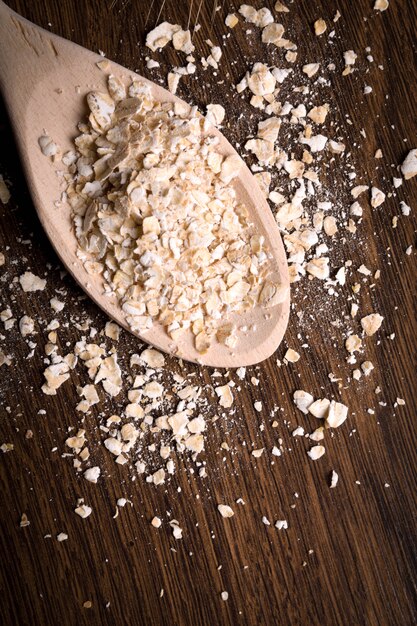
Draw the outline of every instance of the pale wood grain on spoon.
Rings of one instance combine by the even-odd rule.
[[[73,230],[69,206],[57,209],[55,204],[62,192],[55,166],[40,153],[38,138],[46,132],[64,151],[73,148],[72,140],[76,134],[76,124],[86,116],[85,95],[92,90],[106,90],[107,75],[95,65],[102,57],[40,28],[16,14],[0,1],[0,85],[14,130],[31,193],[41,222],[58,255],[70,273],[91,298],[114,320],[131,332],[117,303],[104,295],[102,278],[89,275],[76,255],[77,243]],[[270,308],[259,306],[244,314],[230,316],[230,322],[253,329],[239,334],[238,343],[233,350],[217,342],[203,355],[196,352],[191,331],[186,333],[173,351],[173,341],[158,322],[145,334],[136,336],[166,352],[187,360],[217,367],[237,367],[261,362],[275,351],[282,339],[288,323],[290,299],[289,294],[283,302]],[[265,199],[249,169],[243,163],[239,175],[233,182],[239,199],[247,208],[256,231],[265,236],[267,246],[273,257],[273,279],[289,287],[288,268],[279,230]],[[156,101],[175,102],[178,98],[160,86],[110,61],[108,71],[127,83],[132,79],[140,80],[149,85]],[[235,150],[219,131],[213,130],[220,138],[219,151],[224,155],[234,154]]]

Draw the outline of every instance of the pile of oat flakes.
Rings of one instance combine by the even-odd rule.
[[[361,296],[379,280],[379,271],[373,272],[364,265],[354,268],[349,258],[335,266],[331,262],[331,251],[359,234],[364,211],[378,209],[405,181],[417,175],[417,149],[411,149],[391,182],[385,184],[387,195],[371,181],[358,181],[352,155],[347,153],[336,115],[328,100],[327,73],[336,71],[337,64],[330,58],[325,68],[313,59],[300,59],[296,43],[285,37],[289,7],[278,1],[274,11],[242,4],[238,12],[224,16],[228,39],[236,28],[255,30],[266,48],[263,60],[252,65],[236,85],[226,85],[243,96],[263,118],[244,146],[244,155],[269,201],[284,240],[294,291],[301,281],[319,281],[321,304],[341,307],[342,289],[350,279],[352,292],[342,305],[350,311],[344,345],[354,381],[371,375],[375,365],[366,358],[366,347],[385,322],[377,310],[361,310]],[[64,393],[74,371],[80,369],[89,381],[76,389],[79,396],[74,424],[65,441],[65,454],[84,479],[95,484],[102,479],[101,468],[90,461],[89,434],[83,424],[83,416],[107,397],[117,402],[118,413],[102,415],[100,427],[104,447],[117,464],[130,466],[133,480],[140,478],[155,485],[165,484],[176,471],[178,456],[190,453],[200,478],[210,471],[202,457],[207,430],[219,419],[233,418],[235,390],[249,382],[245,368],[238,368],[234,374],[211,372],[211,385],[202,384],[194,374],[185,376],[167,371],[165,355],[148,346],[131,353],[126,366],[121,365],[117,346],[122,330],[112,321],[99,331],[86,322],[79,324],[80,339],[64,353],[59,349],[60,316],[65,313],[65,298],[52,297],[50,304],[54,317],[47,324],[48,342],[44,347],[46,364],[42,391],[48,395]],[[209,55],[197,58],[192,31],[164,21],[147,35],[146,46],[153,55],[170,44],[184,55],[184,66],[172,68],[167,77],[168,87],[174,94],[180,81],[212,71],[222,77],[222,46],[206,40]],[[293,398],[301,423],[291,434],[295,437],[305,437],[312,442],[306,455],[314,461],[325,455],[328,429],[338,428],[348,419],[349,407],[333,398],[315,398],[307,390],[295,389]],[[122,104],[127,96],[112,78],[113,99],[108,120],[90,121],[91,127],[85,126],[80,155],[64,155],[70,168],[76,166],[93,201],[98,185],[89,177],[92,166],[99,176],[110,176],[106,162],[89,161],[89,135],[100,136],[104,155],[108,145],[101,131],[109,129],[115,100]],[[108,219],[94,201],[94,211],[87,217],[75,193],[75,213],[79,208],[78,235],[87,250],[100,249],[100,233],[93,229],[97,219]],[[17,326],[22,337],[31,345],[39,322],[8,307],[0,313],[5,332]],[[129,300],[131,284],[120,266],[121,256],[112,268],[111,287],[121,288],[120,297],[133,308],[138,304]],[[319,18],[312,26],[312,36],[334,38],[337,24],[344,17],[337,11],[332,22]],[[47,281],[26,270],[17,279],[23,292],[44,291]],[[193,112],[191,124],[222,123],[226,112],[220,104],[209,105],[205,122]],[[160,235],[163,212],[141,216],[148,220],[146,229],[153,241]],[[119,180],[112,191],[121,202],[125,193],[139,193],[144,181],[125,180],[120,194]],[[344,77],[356,71],[357,52],[348,49],[343,54]],[[334,166],[343,173],[345,187],[341,190],[329,181],[328,170]],[[302,424],[302,414],[318,417],[320,426],[307,434]],[[278,458],[284,451],[281,442],[271,450],[252,449],[253,456],[270,455]],[[55,158],[57,149],[46,136],[39,141],[44,154]],[[304,316],[303,302],[297,303],[296,313],[301,323],[316,324],[315,315]],[[268,62],[270,47],[283,49],[281,64]],[[74,509],[76,514],[86,518],[94,511],[81,500]],[[12,354],[0,353],[0,365],[8,368],[16,365]],[[250,253],[261,254],[263,245],[248,238],[245,243]],[[297,363],[301,355],[290,347],[285,354],[284,363]],[[224,517],[235,515],[230,503],[218,503],[219,513]],[[207,153],[206,168],[210,157],[214,175],[221,174],[223,164]],[[188,322],[196,324],[196,338],[206,330],[201,315]],[[9,198],[8,187],[0,178],[0,199],[5,205]],[[169,521],[175,539],[182,538],[181,522]],[[292,97],[282,101],[280,93],[282,85],[290,83]],[[389,8],[388,0],[376,0],[374,9],[382,12]],[[110,250],[110,266],[116,250],[122,254],[116,235]],[[146,57],[149,71],[159,67],[157,59]],[[230,286],[243,281],[241,265]],[[277,520],[275,525],[280,530],[288,528],[288,520]],[[348,206],[340,200],[347,189],[352,196]],[[411,209],[402,201],[400,215],[408,216]],[[0,253],[0,264],[8,266],[8,253]],[[334,470],[329,487],[335,488],[339,477]],[[262,402],[254,402],[254,411],[263,414]],[[114,223],[105,224],[107,235],[115,232]],[[6,442],[1,447],[4,453],[12,450],[13,445]],[[249,383],[256,387],[263,382],[252,376]],[[121,148],[118,162],[130,158]],[[157,529],[163,522],[156,516],[151,522]],[[366,50],[368,64],[375,63],[370,50]],[[161,308],[158,293],[151,305]],[[220,295],[211,311],[220,310]],[[145,301],[138,315],[143,316],[148,305]],[[363,94],[371,94],[372,88],[366,84]],[[131,99],[140,93],[140,85],[134,93],[128,94]],[[61,532],[57,540],[68,539]],[[149,162],[149,172],[157,165]],[[220,187],[221,193],[227,193],[227,187]],[[189,116],[189,110],[177,114]],[[224,182],[231,182],[226,172]],[[121,498],[118,507],[127,503]]]
[[[71,206],[78,245],[78,256],[89,274],[104,276],[106,296],[117,298],[129,328],[144,335],[152,330],[155,319],[163,326],[172,341],[173,353],[184,333],[192,332],[197,353],[204,354],[215,340],[233,349],[238,340],[236,325],[221,322],[230,314],[242,313],[259,305],[267,308],[283,300],[288,290],[286,286],[270,280],[273,265],[262,235],[251,228],[249,212],[238,200],[231,182],[238,176],[241,162],[237,155],[222,156],[218,150],[219,137],[208,132],[213,122],[221,123],[225,111],[218,105],[209,105],[206,118],[184,102],[162,103],[156,101],[149,86],[134,80],[128,88],[115,76],[108,75],[108,92],[90,92],[87,97],[90,112],[88,124],[80,124],[81,134],[74,140],[75,147],[62,156],[62,163],[68,168],[63,175],[65,200]],[[38,140],[43,153],[58,159],[58,147],[45,135]]]

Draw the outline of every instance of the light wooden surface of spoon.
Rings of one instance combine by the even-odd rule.
[[[73,140],[77,133],[76,123],[86,118],[87,111],[85,95],[92,90],[106,90],[107,74],[112,73],[127,84],[134,78],[150,85],[155,99],[161,102],[176,102],[178,98],[162,87],[112,62],[104,73],[96,64],[103,57],[42,29],[12,11],[0,0],[0,86],[14,130],[29,187],[40,221],[58,255],[70,273],[91,298],[116,322],[131,332],[117,301],[105,296],[102,278],[89,275],[76,255],[77,243],[73,230],[70,207],[56,208],[55,203],[63,193],[57,174],[58,163],[52,164],[40,151],[38,140],[41,135],[48,134],[63,152],[73,148]],[[253,329],[240,333],[237,345],[233,350],[215,341],[206,354],[196,352],[191,331],[184,332],[183,337],[175,346],[163,327],[157,322],[147,334],[137,335],[142,340],[168,353],[173,353],[180,358],[216,367],[237,367],[257,363],[270,356],[280,344],[287,327],[290,303],[288,296],[283,303],[267,309],[259,306],[241,315],[233,314],[227,319],[239,326]],[[265,236],[267,246],[273,257],[273,278],[281,283],[289,286],[288,268],[279,230],[264,196],[249,169],[243,163],[239,175],[233,182],[239,199],[247,208],[256,231]],[[220,137],[219,150],[223,155],[231,155],[236,151],[219,131],[213,130]]]

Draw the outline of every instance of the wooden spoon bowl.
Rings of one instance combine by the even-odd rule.
[[[103,57],[42,29],[16,14],[0,1],[0,85],[14,130],[29,187],[40,221],[63,264],[89,296],[112,318],[123,327],[132,332],[117,301],[104,295],[103,279],[97,275],[89,275],[76,255],[77,241],[73,230],[70,206],[63,206],[58,209],[55,205],[62,192],[57,171],[59,165],[53,164],[41,154],[38,142],[40,136],[48,134],[63,152],[72,149],[77,123],[86,117],[85,95],[92,90],[106,91],[107,75],[96,64]],[[180,358],[216,367],[237,367],[257,363],[271,355],[280,344],[287,326],[290,306],[288,266],[279,230],[264,196],[249,169],[243,162],[239,175],[233,182],[239,201],[247,207],[255,230],[263,235],[272,257],[273,279],[288,287],[288,295],[283,302],[267,309],[259,306],[241,315],[233,314],[227,319],[240,327],[253,329],[239,333],[238,343],[233,349],[216,342],[202,355],[196,351],[191,331],[184,332],[183,337],[175,346],[161,324],[157,323],[145,334],[136,334],[140,339]],[[178,98],[165,89],[117,64],[109,62],[108,73],[112,73],[127,84],[138,79],[150,86],[155,100],[162,102],[177,102]],[[220,138],[219,151],[224,155],[236,154],[235,149],[216,128],[213,132]]]

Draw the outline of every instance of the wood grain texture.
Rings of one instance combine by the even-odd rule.
[[[101,435],[94,433],[99,411],[85,418],[94,460],[103,468],[104,478],[95,486],[76,476],[68,458],[62,458],[67,428],[75,425],[76,383],[66,384],[54,398],[41,393],[45,324],[38,329],[38,347],[32,359],[25,359],[30,349],[15,330],[4,333],[3,350],[14,355],[14,367],[1,369],[1,442],[14,442],[15,450],[0,457],[1,521],[0,608],[4,625],[111,624],[209,626],[219,625],[410,626],[417,622],[415,517],[416,469],[415,402],[416,376],[415,253],[407,257],[403,251],[416,240],[417,179],[404,184],[379,210],[366,212],[359,238],[332,252],[334,263],[347,259],[381,271],[381,278],[373,290],[365,290],[360,308],[367,313],[376,308],[385,318],[382,332],[367,343],[366,355],[376,366],[371,378],[339,390],[328,378],[329,371],[344,379],[352,368],[346,364],[342,330],[330,324],[348,311],[327,303],[307,284],[294,290],[296,311],[301,311],[304,297],[317,300],[318,321],[300,323],[295,313],[280,351],[261,366],[247,370],[261,380],[259,387],[245,385],[237,396],[235,417],[210,428],[206,442],[207,479],[201,480],[189,474],[194,465],[183,458],[170,486],[155,489],[139,480],[131,482],[126,467],[117,467],[98,444]],[[416,5],[412,2],[397,0],[384,15],[371,11],[371,1],[301,1],[292,3],[290,16],[281,16],[290,36],[300,44],[300,56],[314,62],[350,49],[361,51],[358,74],[346,78],[332,73],[329,97],[340,113],[340,131],[353,151],[358,178],[386,189],[397,165],[416,142]],[[1,310],[10,305],[16,318],[26,313],[36,319],[53,319],[48,299],[64,288],[68,304],[62,320],[88,315],[99,330],[107,320],[68,277],[60,277],[61,267],[37,220],[20,167],[5,110],[0,111],[0,171],[11,184],[12,200],[0,210],[0,248],[14,262],[1,268]],[[144,34],[157,23],[160,1],[92,0],[9,0],[10,6],[30,20],[93,50],[103,49],[108,57],[150,78],[164,78],[169,64],[179,64],[180,59],[171,48],[158,56],[162,68],[150,74],[145,67]],[[220,75],[181,82],[179,95],[201,106],[213,100],[225,105],[229,122],[224,134],[237,147],[256,126],[257,113],[220,81],[225,71],[235,83],[250,65],[266,54],[253,27],[251,35],[239,26],[228,40]],[[298,424],[313,428],[318,421],[301,416],[293,407],[291,394],[300,387],[318,396],[338,396],[350,406],[349,422],[335,432],[322,459],[314,464],[306,457],[308,442],[289,435]],[[213,5],[207,0],[201,6],[197,43],[201,51],[208,36],[216,43],[227,33],[223,17],[240,3],[227,3],[212,21]],[[333,44],[310,35],[311,25],[319,16],[330,21],[338,7],[343,17]],[[46,292],[25,295],[11,280],[27,269],[48,279]],[[190,10],[187,1],[166,0],[159,19],[186,24]],[[168,510],[184,527],[184,539],[176,542],[166,525],[157,531],[148,523],[155,513],[165,517]],[[274,446],[282,436],[286,451],[272,466],[270,454],[255,460],[249,449]],[[240,497],[246,502],[231,519],[222,519],[215,508],[218,502],[231,503]],[[288,345],[304,353],[297,366],[277,367]],[[83,521],[72,512],[77,497],[86,497],[94,515]],[[182,368],[203,384],[210,381],[211,370],[187,364]],[[80,338],[72,322],[58,331],[61,346]],[[399,214],[400,199],[412,206],[412,215],[391,228],[392,217]],[[262,515],[271,520],[288,518],[289,530],[280,532],[261,523]],[[118,350],[122,357],[138,347],[135,339],[124,333]],[[133,501],[113,520],[116,499],[123,496]],[[366,76],[363,50],[370,45],[375,62]],[[329,490],[328,481],[332,468],[341,475],[337,489]],[[278,403],[278,429],[272,429],[269,414]],[[27,513],[31,526],[18,528],[22,512]],[[361,96],[365,83],[373,85],[372,97]],[[68,541],[59,544],[54,537],[61,531],[69,535]],[[262,416],[252,409],[255,400],[264,402]],[[230,455],[219,446],[225,440],[235,452]],[[396,397],[405,398],[406,406],[393,408]],[[168,367],[181,372],[181,364],[171,359]],[[372,155],[380,147],[384,156],[377,163]],[[222,590],[230,592],[227,603],[219,599]],[[192,23],[200,2],[193,1]],[[32,440],[24,439],[27,428],[34,432]],[[89,599],[93,608],[82,608]]]

